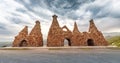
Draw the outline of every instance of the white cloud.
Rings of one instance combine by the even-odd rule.
[[[17,8],[22,8],[25,9],[25,7],[24,6],[14,1],[14,0],[8,1],[8,0],[2,0],[2,1],[0,1],[0,23],[5,25],[3,27],[5,27],[7,29],[6,31],[4,31],[7,34],[8,33],[8,34],[11,33],[10,35],[13,36],[13,38],[8,40],[12,40],[14,38],[14,34],[16,34],[18,31],[20,31],[19,29],[21,29],[22,25],[17,24],[13,23],[14,22],[8,19],[11,19],[11,17],[14,17],[14,18],[20,18],[21,19],[21,21],[24,21],[26,18],[27,20],[31,20],[30,17],[24,14],[24,13],[19,13],[19,12],[16,12],[16,10]],[[1,37],[0,38],[2,42],[6,38],[6,41],[8,39],[9,36],[11,38],[9,35],[4,35],[5,36],[1,35]],[[20,16],[15,16],[10,13],[14,13],[20,15]],[[8,32],[7,30],[9,30]],[[17,31],[17,32],[16,31]],[[12,33],[11,32],[12,32]]]
[[[4,41],[5,40],[10,41],[8,40],[13,41],[15,35],[17,35],[20,30],[26,25],[29,27],[29,32],[30,32],[34,25],[36,20],[40,20],[41,24],[42,34],[43,32],[44,39],[47,39],[47,36],[49,28],[52,22],[52,16],[53,14],[57,14],[58,16],[58,20],[61,27],[65,25],[72,31],[73,29],[74,22],[76,21],[78,25],[78,27],[81,32],[86,31],[88,30],[89,24],[89,20],[93,18],[94,20],[95,18],[95,23],[99,30],[101,30],[103,32],[120,32],[120,12],[119,14],[120,8],[120,1],[118,0],[103,0],[105,1],[100,0],[96,0],[92,2],[86,3],[81,4],[83,5],[78,5],[78,8],[72,9],[72,5],[66,1],[62,3],[61,7],[53,6],[58,4],[59,0],[54,0],[56,1],[52,2],[52,6],[50,9],[48,4],[47,6],[44,1],[37,2],[41,4],[39,5],[33,6],[28,5],[29,8],[29,6],[31,7],[33,11],[32,11],[23,4],[29,4],[34,3],[29,0],[25,0],[25,3],[20,3],[15,0],[10,0],[12,1],[6,0],[0,0],[0,24],[3,24],[5,28],[5,30],[0,29],[0,33],[1,31],[3,32],[4,30],[4,34],[0,34],[0,41]],[[64,9],[64,7],[70,8],[71,6],[71,9]],[[57,11],[59,12],[53,12],[53,10]],[[73,1],[72,3],[74,3]],[[19,8],[19,12],[18,10]],[[21,11],[22,10],[24,11]],[[9,35],[6,35],[7,34]]]

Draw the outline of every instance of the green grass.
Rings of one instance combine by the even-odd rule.
[[[109,45],[116,46],[120,47],[120,36],[116,36],[112,37],[106,40],[111,44]]]

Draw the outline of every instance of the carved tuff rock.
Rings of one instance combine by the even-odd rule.
[[[58,16],[54,15],[52,16],[53,20],[48,33],[47,42],[47,46],[50,47],[57,47],[64,46],[64,41],[67,40],[68,42],[68,46],[107,46],[108,44],[108,43],[105,39],[102,33],[100,33],[102,32],[98,30],[94,23],[93,19],[90,20],[90,22],[89,31],[87,32],[80,32],[78,28],[77,24],[75,21],[73,31],[70,31],[67,27],[67,26],[60,27],[60,26],[58,22],[57,17]],[[26,25],[25,27],[15,38],[14,42],[13,43],[13,47],[36,47],[43,46],[43,38],[42,36],[40,22],[38,21],[36,21],[36,23],[31,32],[30,33],[29,35],[28,32],[28,28]]]
[[[60,46],[64,46],[64,40],[67,39],[68,41],[68,45],[71,46],[107,46],[108,44],[108,43],[105,39],[101,32],[99,31],[98,30],[96,26],[95,25],[93,20],[90,20],[90,24],[89,31],[87,32],[80,32],[78,29],[76,22],[74,24],[74,28],[72,32],[65,26],[64,27],[60,27],[58,21],[57,22],[57,17],[55,14],[53,17],[53,20],[50,28],[48,33],[47,42],[47,46],[52,47]],[[63,30],[65,27],[66,31]]]
[[[28,28],[26,25],[25,27],[15,38],[14,42],[13,43],[13,47],[36,47],[43,46],[43,40],[40,26],[40,22],[38,21],[36,21],[36,23],[34,27],[28,36]]]

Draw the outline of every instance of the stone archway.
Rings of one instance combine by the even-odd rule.
[[[64,46],[71,46],[71,42],[70,39],[66,38],[64,40]]]
[[[21,47],[26,47],[28,45],[26,40],[22,40],[19,45]]]
[[[90,46],[94,46],[94,42],[93,39],[88,39],[87,41],[87,45]]]

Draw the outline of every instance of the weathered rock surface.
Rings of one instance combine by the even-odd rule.
[[[73,29],[71,41],[73,43],[70,45],[75,46],[80,46],[84,45],[85,47],[86,43],[85,45],[86,41],[85,43],[85,37],[78,29],[76,22],[74,24],[74,29]]]
[[[102,33],[100,33],[102,32],[98,30],[94,23],[93,19],[91,20],[90,21],[90,25],[89,30],[87,34],[90,35],[86,38],[87,42],[94,42],[93,43],[93,45],[96,46],[107,46],[108,44],[108,43],[105,39]],[[86,35],[85,34],[85,36],[86,36]],[[88,44],[89,44],[90,43],[88,43]]]
[[[40,22],[38,21],[36,21],[36,23],[33,29],[32,30],[28,36],[28,27],[27,26],[19,33],[20,34],[16,36],[14,42],[13,43],[13,47],[36,47],[43,46],[43,40],[40,26]]]
[[[62,27],[60,27],[58,21],[57,22],[57,17],[55,14],[53,17],[53,21],[51,26],[49,30],[47,41],[47,46],[53,47],[58,46],[64,46],[64,40],[67,39],[68,41],[68,45],[71,46],[107,46],[108,44],[108,43],[105,39],[101,32],[99,31],[98,30],[93,21],[94,20],[90,20],[90,24],[89,31],[87,32],[80,32],[78,29],[76,22],[74,24],[74,28],[72,33],[66,26]],[[66,31],[65,31],[62,29],[66,29]]]
[[[53,21],[49,30],[48,36],[47,39],[47,46],[64,46],[63,40],[64,40],[63,32],[61,26],[60,28],[59,24],[57,20],[57,16],[55,15],[51,16],[53,17]]]
[[[74,28],[73,31],[70,31],[67,27],[67,26],[60,27],[60,26],[57,20],[57,16],[55,15],[51,16],[53,17],[53,20],[50,28],[48,33],[47,42],[47,46],[50,47],[55,47],[64,46],[64,41],[67,40],[68,40],[68,46],[107,46],[108,44],[108,43],[105,39],[102,33],[100,33],[102,32],[98,30],[94,23],[93,19],[91,20],[90,21],[89,31],[87,32],[80,32],[77,26],[77,25],[76,21],[74,24]],[[43,46],[43,38],[42,36],[40,22],[38,21],[36,21],[36,23],[34,27],[30,33],[29,35],[28,32],[28,28],[26,25],[25,27],[15,38],[14,42],[13,43],[13,47],[36,47]]]
[[[30,46],[35,47],[43,46],[43,39],[40,26],[40,22],[38,21],[36,21],[36,24],[30,33],[28,37],[29,42]]]
[[[28,40],[26,39],[28,35],[28,27],[26,25],[23,30],[20,32],[19,33],[15,38],[15,39],[13,43],[13,47],[16,47],[27,46],[28,42],[27,44]]]

